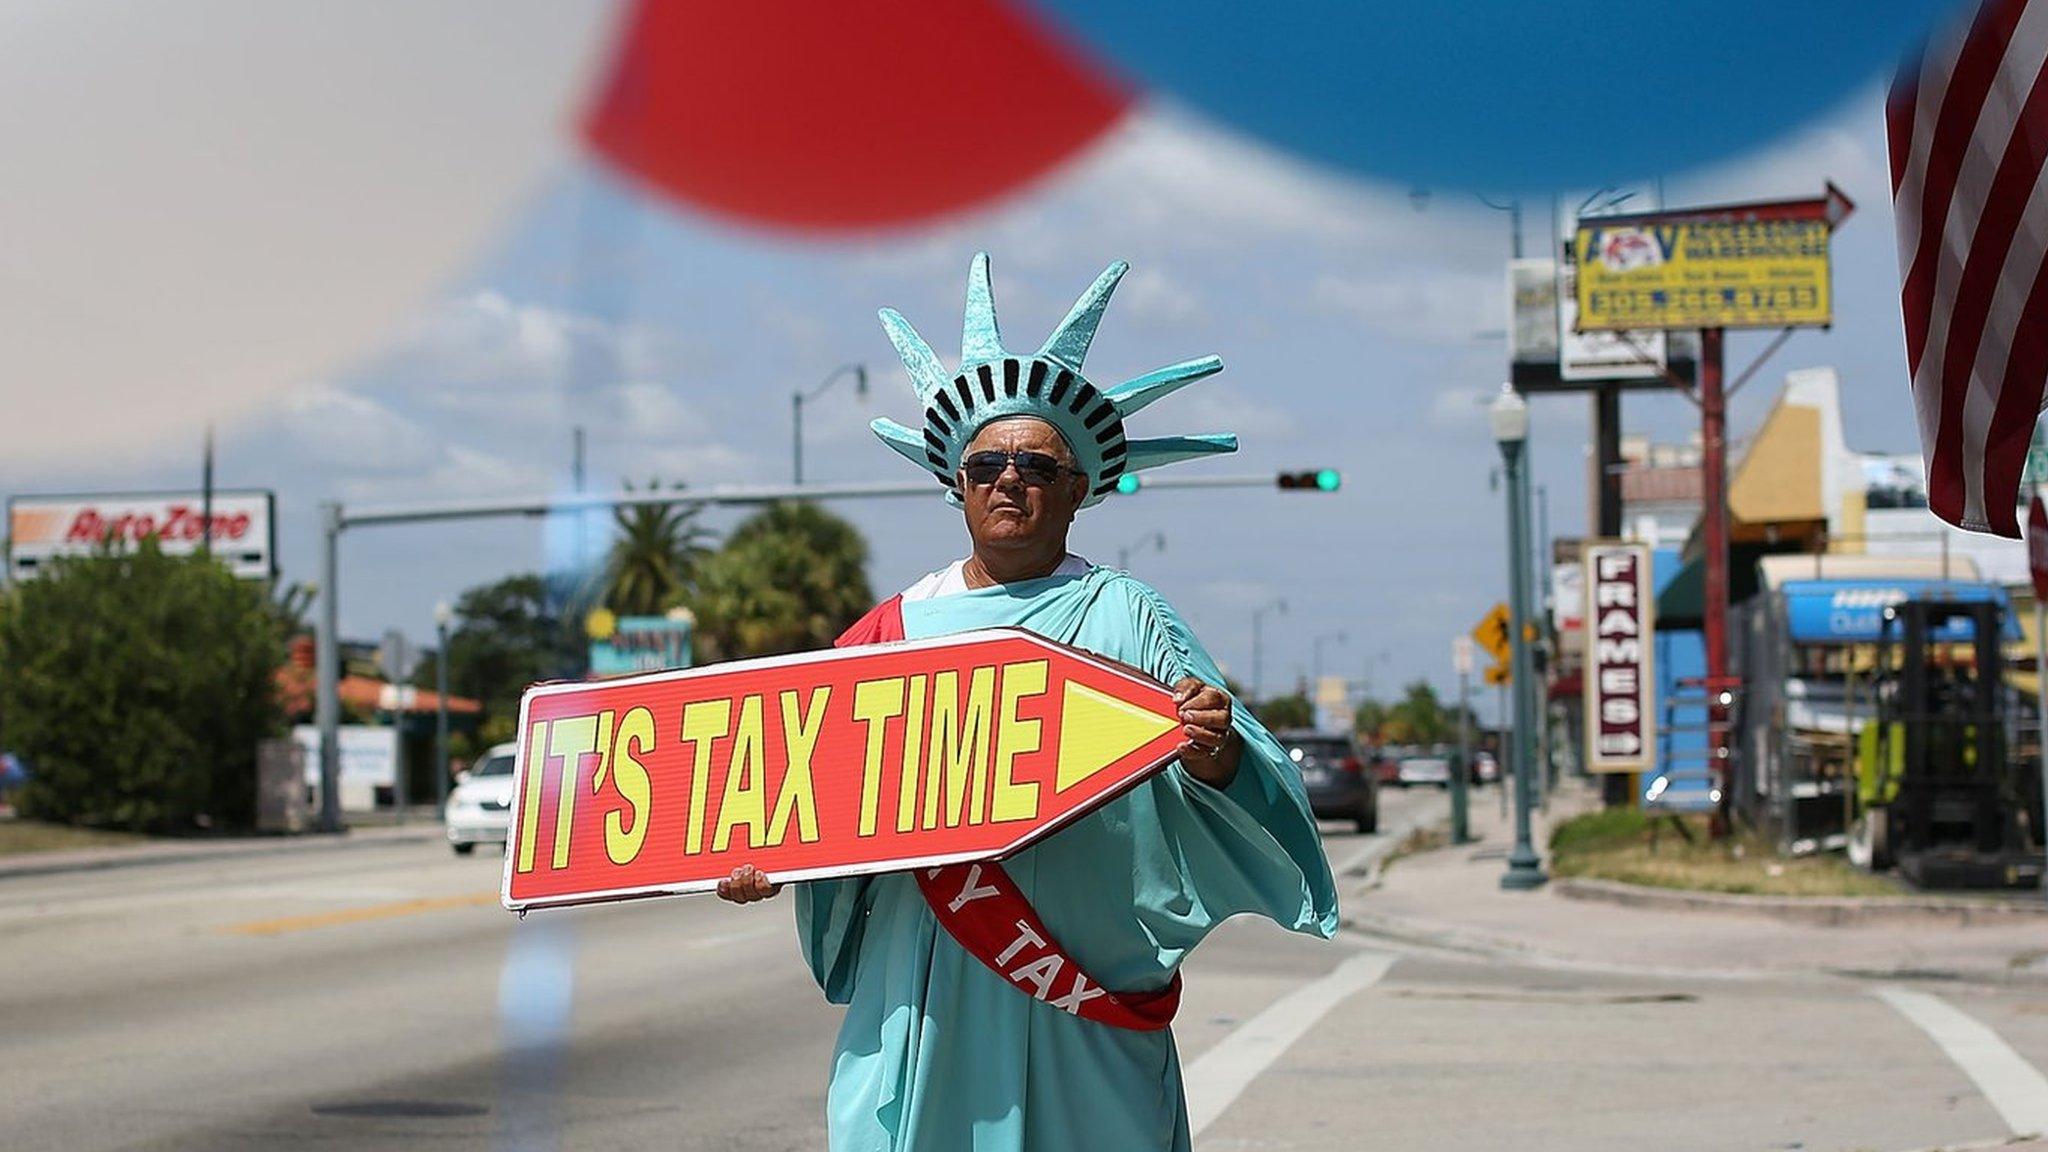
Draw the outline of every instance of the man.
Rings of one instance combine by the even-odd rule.
[[[1089,565],[1065,547],[1074,514],[1111,493],[1124,472],[1235,449],[1232,436],[1127,439],[1124,417],[1221,366],[1209,356],[1100,391],[1079,372],[1104,306],[1126,266],[1112,264],[1035,356],[1007,353],[997,335],[985,254],[971,268],[962,370],[949,378],[926,343],[892,310],[881,314],[926,407],[922,432],[876,420],[883,442],[934,474],[964,511],[972,553],[879,606],[840,639],[845,644],[929,637],[994,626],[1017,626],[1134,666],[1173,686],[1184,728],[1177,761],[1130,792],[1004,862],[799,885],[796,916],[804,954],[828,999],[846,1005],[828,1096],[830,1143],[835,1152],[1139,1152],[1190,1147],[1178,1058],[1167,1025],[1179,996],[1178,964],[1215,924],[1236,913],[1260,913],[1293,930],[1331,936],[1336,924],[1334,886],[1294,766],[1262,726],[1232,703],[1215,664],[1157,592],[1126,574]],[[746,866],[720,884],[720,896],[741,903],[773,896],[777,887]]]

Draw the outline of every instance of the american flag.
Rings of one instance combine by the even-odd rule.
[[[1920,58],[1902,68],[1888,97],[1887,124],[1908,357],[1927,473],[1929,505],[1936,516],[1963,528],[2018,538],[2017,499],[2027,452],[2048,379],[2048,136],[2048,83],[2040,83],[2048,56],[2048,0],[1984,0],[1970,21],[1937,33]]]

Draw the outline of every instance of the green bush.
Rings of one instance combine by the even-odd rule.
[[[18,798],[23,812],[42,819],[107,828],[157,832],[246,827],[254,822],[256,743],[283,730],[274,676],[285,655],[280,616],[262,586],[236,579],[220,564],[201,557],[167,557],[150,541],[134,549],[56,561],[38,578],[21,582],[0,599],[0,743],[27,760],[32,775]]]

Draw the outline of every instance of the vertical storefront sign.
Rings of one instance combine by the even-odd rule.
[[[1655,761],[1654,610],[1651,559],[1647,545],[1599,541],[1586,544],[1583,575],[1586,592],[1584,680],[1586,764],[1590,772],[1627,772],[1647,769]]]

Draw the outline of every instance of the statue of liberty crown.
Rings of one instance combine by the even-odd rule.
[[[986,423],[1009,416],[1033,416],[1050,422],[1067,441],[1090,485],[1083,507],[1101,502],[1128,473],[1236,450],[1236,436],[1227,434],[1128,439],[1125,418],[1178,389],[1222,370],[1221,359],[1212,355],[1163,368],[1102,390],[1082,376],[1082,364],[1112,293],[1129,266],[1121,260],[1111,264],[1082,296],[1039,351],[1026,357],[1007,352],[1000,342],[990,282],[988,254],[978,252],[970,266],[960,370],[949,376],[931,348],[898,312],[884,307],[879,317],[911,377],[925,414],[921,432],[886,419],[873,420],[871,428],[886,445],[938,478],[950,503],[960,503],[955,477],[967,445]]]

